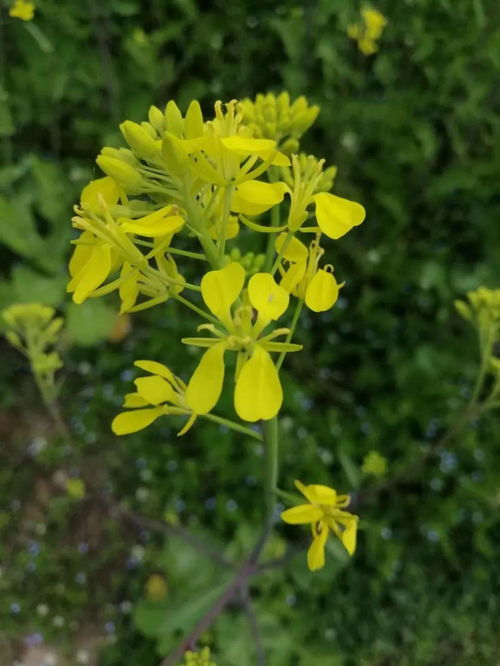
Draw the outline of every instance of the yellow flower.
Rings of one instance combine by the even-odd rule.
[[[297,239],[292,237],[287,244],[287,233],[281,233],[277,238],[275,244],[276,249],[283,259],[288,262],[288,266],[285,270],[281,261],[279,267],[282,278],[280,284],[284,289],[304,302],[309,309],[315,312],[322,312],[331,308],[337,301],[340,289],[345,283],[338,284],[335,279],[332,265],[327,265],[323,268],[318,267],[319,261],[324,251],[319,245],[318,239],[310,243],[309,249]]]
[[[14,4],[10,7],[9,12],[9,16],[13,18],[18,18],[24,21],[30,21],[33,19],[35,11],[35,4],[26,0],[15,0]]]
[[[377,477],[381,477],[386,474],[388,465],[387,459],[377,451],[371,451],[364,457],[361,469],[362,473],[366,475],[371,475]]]
[[[217,325],[203,324],[198,330],[209,330],[215,338],[183,338],[183,343],[209,348],[203,356],[189,383],[186,393],[187,403],[196,411],[206,407],[206,403],[216,404],[222,390],[225,369],[224,356],[226,351],[237,351],[236,380],[234,399],[236,412],[243,420],[254,422],[260,419],[268,420],[274,417],[281,407],[283,395],[278,373],[269,352],[301,350],[301,345],[274,342],[275,337],[288,334],[289,329],[280,328],[262,337],[265,328],[273,321],[277,320],[288,308],[289,298],[287,291],[277,284],[269,273],[256,273],[249,279],[248,288],[244,291],[245,271],[239,263],[231,262],[221,270],[209,271],[203,278],[201,284],[202,296],[208,308],[219,321]],[[238,301],[236,309],[232,313],[232,307]],[[253,318],[254,309],[258,316]]]
[[[366,214],[364,207],[357,203],[335,195],[328,192],[318,191],[318,187],[322,180],[324,159],[313,165],[300,159],[295,154],[292,158],[293,187],[290,195],[291,199],[287,225],[289,230],[294,233],[301,229],[308,216],[308,208],[311,204],[315,204],[315,215],[320,231],[330,238],[338,239],[347,233],[354,227],[362,223]]]
[[[168,586],[167,582],[163,576],[159,574],[151,574],[147,580],[145,585],[145,589],[146,597],[152,601],[157,602],[163,601],[167,597],[168,593]]]
[[[185,663],[184,661],[184,666],[216,666],[215,662],[212,661],[209,647],[204,647],[200,652],[186,651],[184,655]]]
[[[111,426],[113,432],[117,435],[123,435],[137,432],[151,425],[155,420],[164,415],[185,415],[189,417],[185,425],[177,435],[182,435],[187,432],[201,412],[196,412],[187,405],[185,394],[186,390],[186,385],[180,378],[176,376],[164,365],[155,361],[145,360],[139,360],[133,364],[151,374],[145,377],[141,377],[135,380],[136,392],[125,395],[124,406],[133,410],[120,413],[114,419]]]
[[[300,136],[313,124],[319,113],[319,106],[309,106],[307,100],[303,95],[291,103],[289,92],[283,92],[276,96],[272,93],[256,95],[255,100],[245,99],[240,102],[238,106],[242,114],[244,124],[248,126],[255,138],[264,138],[276,140],[283,151],[287,154],[298,151]]]
[[[179,274],[174,259],[167,254],[173,235],[182,229],[184,222],[176,205],[167,205],[144,215],[144,203],[141,209],[116,204],[119,199],[127,200],[116,180],[108,176],[91,182],[82,192],[80,207],[75,208],[77,214],[73,219],[73,225],[83,233],[74,243],[76,247],[69,263],[70,280],[66,290],[73,294],[73,301],[79,305],[88,298],[106,294],[118,289],[122,302],[121,313],[138,311],[167,300],[172,295],[182,292],[185,281]],[[153,248],[146,256],[135,246],[135,235],[153,240]],[[136,305],[139,294],[145,294],[149,299]],[[121,275],[109,283],[108,278],[119,271]],[[148,262],[153,258],[158,270],[152,269]],[[111,211],[118,213],[117,220]]]
[[[69,496],[74,499],[83,499],[85,496],[85,485],[83,480],[76,478],[66,480],[66,490]]]
[[[306,486],[296,479],[295,484],[298,489],[307,499],[310,504],[304,504],[285,510],[281,515],[282,520],[289,524],[311,524],[313,540],[307,554],[308,567],[312,571],[322,568],[325,560],[324,551],[326,542],[330,532],[339,538],[347,551],[351,555],[355,552],[358,517],[344,510],[348,506],[350,499],[348,495],[337,495],[335,490],[326,486],[315,484]]]
[[[371,55],[378,51],[378,42],[388,21],[382,13],[375,9],[370,7],[365,7],[361,9],[361,21],[348,26],[347,31],[349,38],[357,41],[359,50],[365,55]]]

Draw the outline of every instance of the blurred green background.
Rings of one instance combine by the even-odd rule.
[[[500,4],[495,0],[379,0],[373,5],[389,19],[375,55],[365,57],[347,35],[347,26],[358,18],[361,4],[344,0],[277,1],[223,0],[39,0],[33,22],[10,18],[5,0],[0,15],[0,305],[37,300],[55,306],[68,317],[62,408],[74,435],[72,446],[62,444],[41,407],[25,361],[2,341],[0,371],[0,665],[42,664],[50,653],[61,664],[156,666],[197,615],[225,573],[195,548],[156,527],[126,520],[109,509],[113,498],[148,517],[181,526],[215,542],[228,555],[240,560],[251,546],[262,517],[259,487],[263,452],[248,439],[204,424],[179,441],[169,421],[122,440],[113,437],[108,426],[133,378],[132,363],[139,357],[193,365],[188,353],[169,342],[183,335],[192,322],[172,304],[133,316],[133,330],[117,343],[108,338],[116,319],[116,301],[93,301],[77,309],[64,297],[72,205],[95,172],[94,159],[102,145],[123,145],[117,126],[123,119],[144,120],[149,106],[175,98],[182,110],[196,97],[209,115],[214,102],[287,89],[293,97],[303,94],[322,108],[317,124],[302,140],[302,149],[339,166],[334,192],[361,202],[367,209],[367,222],[329,249],[338,275],[347,284],[334,311],[303,319],[299,334],[305,352],[286,360],[281,486],[291,490],[294,477],[360,493],[357,509],[363,521],[358,550],[353,560],[330,554],[324,571],[308,573],[303,553],[252,583],[254,604],[271,666],[494,666],[499,664],[500,435],[495,415],[474,424],[449,448],[432,449],[468,397],[478,361],[474,336],[454,313],[453,300],[479,285],[498,288],[500,260]],[[223,614],[202,640],[212,648],[218,666],[249,666],[257,663],[246,618],[237,607]],[[301,531],[280,526],[265,553],[278,558]],[[377,451],[388,460],[385,479],[376,479],[361,469],[368,452]],[[162,601],[151,601],[153,573],[166,582]],[[83,479],[85,492],[79,492],[67,479]]]

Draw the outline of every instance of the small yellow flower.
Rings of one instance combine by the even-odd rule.
[[[163,575],[157,574],[152,574],[146,582],[145,587],[145,592],[148,599],[155,602],[159,602],[164,600],[168,594],[168,585]]]
[[[279,267],[282,278],[280,285],[287,291],[305,302],[306,306],[314,312],[321,312],[329,310],[337,301],[340,289],[344,286],[344,282],[338,285],[333,274],[333,268],[330,264],[319,269],[319,261],[324,251],[319,245],[318,240],[313,241],[308,248],[294,237],[287,244],[287,234],[282,233],[277,237],[275,245],[277,252],[281,253],[281,258],[289,263],[285,269],[281,261]]]
[[[187,405],[185,394],[186,386],[182,380],[174,375],[166,366],[155,361],[145,360],[139,360],[133,364],[151,375],[135,379],[136,392],[125,395],[124,406],[132,411],[122,412],[115,417],[111,426],[113,432],[117,435],[130,434],[142,430],[150,425],[162,415],[188,415],[189,419],[178,435],[185,434],[193,424],[200,411],[196,412]]]
[[[245,271],[239,262],[231,262],[222,269],[206,273],[201,282],[202,296],[208,308],[219,321],[219,325],[203,324],[199,330],[207,330],[213,334],[214,338],[183,338],[183,343],[209,348],[204,354],[187,387],[186,396],[187,403],[198,413],[206,413],[208,404],[214,406],[219,399],[223,384],[225,369],[224,356],[226,351],[234,351],[238,353],[234,401],[236,413],[244,420],[252,422],[274,418],[282,405],[283,394],[277,371],[269,352],[296,351],[301,349],[300,345],[276,342],[275,338],[288,333],[290,329],[280,328],[266,335],[261,335],[269,324],[281,317],[288,307],[289,295],[285,289],[278,285],[269,273],[256,273],[250,278],[247,289],[244,289]],[[239,303],[233,313],[231,309],[239,298]],[[256,318],[252,315],[255,310],[257,314]]]
[[[27,0],[16,0],[9,10],[9,16],[13,18],[17,18],[24,21],[30,21],[34,18],[35,8],[35,4]]]
[[[362,473],[366,475],[371,475],[377,477],[381,477],[386,474],[388,465],[387,459],[374,449],[368,453],[364,458],[361,469]]]
[[[187,651],[184,655],[185,661],[183,666],[216,666],[216,664],[212,661],[209,647],[205,647],[199,652]]]
[[[74,499],[83,499],[85,496],[85,485],[83,480],[76,478],[66,480],[66,489],[68,496]]]
[[[376,9],[369,7],[364,7],[361,11],[361,21],[348,26],[347,31],[349,38],[357,41],[358,49],[365,55],[371,55],[378,51],[378,42],[388,21],[384,15]]]
[[[335,490],[326,486],[315,484],[306,486],[296,479],[295,484],[299,491],[305,496],[309,503],[301,505],[285,510],[281,515],[282,520],[289,524],[311,524],[313,539],[307,555],[308,568],[312,571],[323,568],[325,560],[324,550],[329,533],[333,532],[340,540],[349,554],[353,554],[356,548],[356,540],[358,517],[344,510],[348,506],[350,499],[348,495],[337,495]]]

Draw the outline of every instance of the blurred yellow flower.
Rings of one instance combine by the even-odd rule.
[[[152,574],[146,582],[145,586],[145,590],[146,596],[149,600],[157,602],[163,601],[167,597],[168,593],[168,586],[166,581],[164,577],[160,574]]]
[[[385,475],[387,471],[388,463],[387,459],[377,451],[373,450],[368,453],[364,458],[361,468],[362,473],[366,475],[371,475],[377,477],[381,477]]]
[[[359,50],[365,55],[371,55],[378,51],[378,42],[388,21],[384,15],[376,9],[369,7],[365,7],[361,9],[361,21],[348,26],[347,31],[349,37],[357,42]]]
[[[66,480],[66,489],[68,496],[74,499],[83,499],[85,495],[85,486],[84,482],[80,479],[76,478]]]
[[[313,539],[307,555],[308,568],[312,571],[323,568],[325,560],[324,551],[327,539],[330,531],[339,538],[348,553],[352,555],[356,548],[356,540],[358,517],[344,510],[348,506],[350,499],[348,495],[337,495],[335,490],[326,486],[315,484],[306,486],[296,479],[295,484],[298,489],[308,500],[309,504],[304,504],[285,510],[281,515],[282,520],[289,524],[311,524]]]
[[[13,18],[17,18],[24,21],[31,21],[34,17],[36,5],[28,0],[15,0],[14,4],[10,7],[9,12],[9,16]]]

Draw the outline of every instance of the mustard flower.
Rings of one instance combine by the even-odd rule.
[[[387,23],[386,17],[376,9],[369,7],[364,7],[361,11],[361,21],[355,23],[348,26],[347,31],[349,38],[357,41],[358,49],[365,55],[371,55],[378,51],[378,42]]]
[[[35,9],[36,7],[34,3],[27,0],[15,0],[15,1],[9,10],[9,16],[13,18],[17,18],[24,21],[31,21],[34,17]]]
[[[101,296],[118,288],[122,301],[121,312],[133,312],[167,300],[172,294],[181,293],[185,280],[179,275],[174,259],[167,254],[173,235],[182,229],[184,222],[175,205],[167,205],[144,215],[140,209],[117,205],[118,200],[124,195],[116,180],[108,176],[91,182],[82,192],[80,207],[75,208],[77,214],[73,219],[73,225],[83,233],[75,242],[75,249],[69,263],[70,281],[67,286],[67,291],[73,294],[73,301],[78,304],[90,297]],[[136,236],[152,240],[153,248],[146,256],[136,246]],[[135,306],[139,293],[146,295],[149,300]],[[120,270],[120,276],[110,282],[106,282],[110,276]],[[152,258],[158,268],[153,271],[148,262]],[[126,212],[127,215],[112,216],[111,211]]]
[[[272,419],[278,412],[282,403],[283,395],[278,373],[270,355],[274,351],[299,351],[301,346],[288,343],[274,342],[276,337],[288,334],[289,329],[279,328],[266,335],[261,335],[268,325],[279,318],[286,311],[289,301],[288,292],[277,284],[269,273],[256,273],[250,278],[247,289],[243,290],[245,279],[245,271],[239,262],[231,262],[222,269],[208,272],[203,278],[201,284],[202,296],[208,308],[217,319],[219,324],[204,324],[197,330],[207,330],[213,334],[214,338],[184,338],[181,342],[202,347],[208,347],[190,381],[186,393],[187,402],[195,410],[204,409],[207,403],[215,405],[221,394],[225,371],[224,356],[226,351],[237,351],[236,379],[234,401],[236,412],[243,420],[254,422],[260,419]],[[233,313],[231,308],[237,300],[239,304]],[[258,314],[254,320],[253,309]]]
[[[288,267],[284,268],[283,261],[280,261],[279,270],[282,276],[280,284],[284,289],[304,302],[309,309],[315,312],[323,312],[331,308],[337,301],[340,289],[344,286],[344,282],[338,285],[333,274],[333,268],[330,264],[319,269],[319,261],[324,252],[319,244],[319,240],[312,241],[308,248],[296,238],[287,239],[287,234],[281,233],[275,241],[275,246],[280,257],[288,262]]]
[[[319,112],[319,106],[309,106],[307,99],[302,95],[291,103],[289,92],[283,92],[278,95],[271,93],[264,95],[259,93],[254,100],[246,98],[239,103],[238,107],[242,114],[244,124],[248,126],[251,131],[253,137],[271,139],[275,140],[286,154],[298,151],[300,137],[315,121]]]
[[[315,484],[306,486],[296,479],[295,485],[309,502],[286,510],[281,515],[282,520],[289,524],[311,524],[313,540],[307,554],[308,567],[312,571],[318,570],[324,566],[325,559],[324,550],[330,531],[337,537],[351,556],[355,552],[358,517],[344,510],[349,504],[350,500],[349,495],[338,495],[335,490],[326,486]]]
[[[189,417],[185,425],[177,435],[183,435],[190,429],[197,417],[202,411],[195,412],[186,402],[186,385],[179,377],[175,376],[169,368],[159,362],[148,360],[138,360],[133,365],[151,374],[135,379],[136,392],[127,394],[123,406],[132,410],[120,413],[114,419],[111,426],[113,432],[117,435],[130,434],[141,430],[149,426],[160,417],[166,415],[185,415]]]
[[[293,186],[290,196],[291,200],[287,226],[290,232],[294,233],[302,228],[309,215],[308,208],[311,204],[315,205],[315,216],[320,231],[330,238],[339,239],[353,228],[364,221],[366,213],[364,207],[357,203],[327,192],[318,191],[318,185],[321,180],[324,160],[317,161],[315,169],[311,170],[310,165],[306,165],[306,170],[297,156],[292,156]]]

